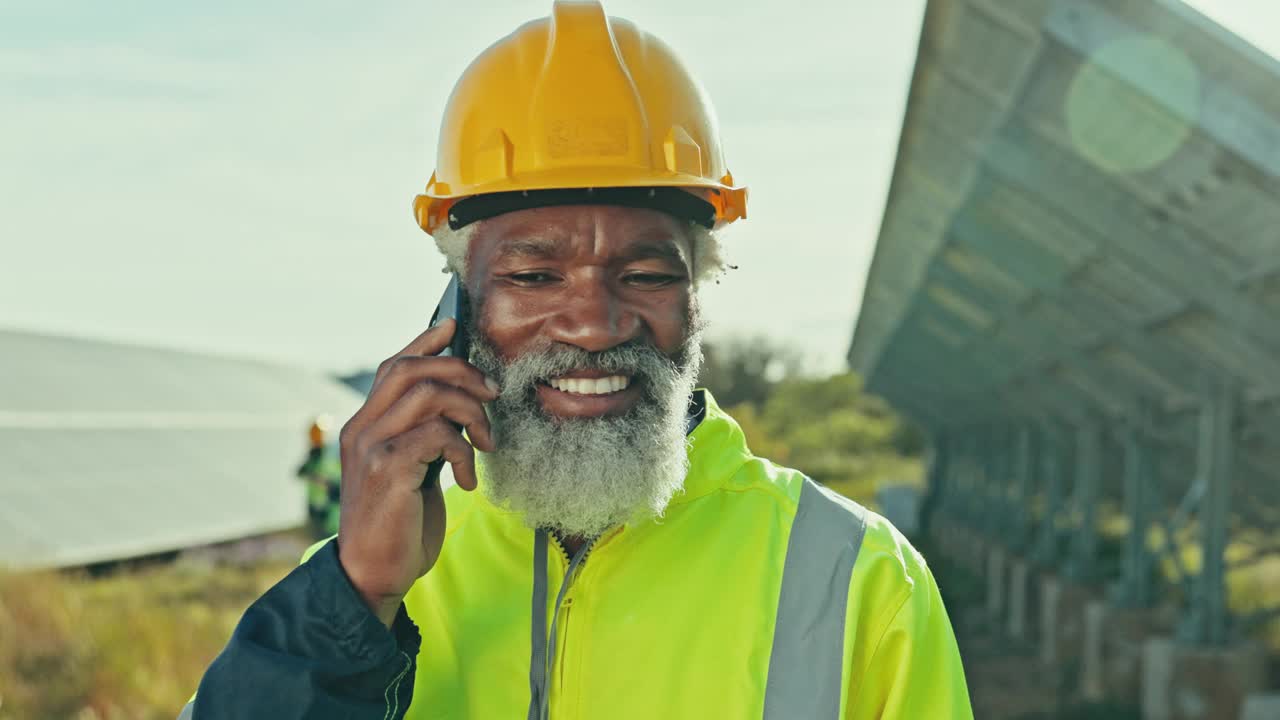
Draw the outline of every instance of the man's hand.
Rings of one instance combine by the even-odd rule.
[[[384,623],[390,626],[403,598],[416,580],[428,572],[440,554],[445,528],[445,508],[439,483],[424,489],[422,485],[429,462],[442,457],[451,464],[457,485],[468,491],[476,489],[474,450],[453,423],[464,427],[475,447],[488,452],[495,449],[483,404],[498,397],[497,385],[463,358],[432,357],[448,345],[457,323],[450,319],[424,332],[403,350],[380,365],[367,401],[342,429],[340,437],[342,473],[340,529],[337,541],[342,567],[367,604]]]

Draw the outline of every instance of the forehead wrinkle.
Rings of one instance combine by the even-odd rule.
[[[650,227],[632,228],[603,213],[591,213],[569,226],[537,223],[520,223],[499,234],[491,257],[496,261],[512,258],[524,258],[536,260],[558,260],[585,250],[592,257],[602,260],[624,261],[649,258],[671,260],[691,269],[693,263],[691,243],[687,233],[667,227]]]
[[[665,234],[661,236],[642,237],[636,240],[620,255],[623,260],[634,260],[649,259],[668,260],[687,268],[690,264],[688,256],[681,244],[675,237]]]
[[[500,241],[496,257],[500,259],[511,257],[519,257],[535,259],[550,259],[558,257],[564,253],[565,243],[561,238],[544,235],[523,235],[513,238]]]
[[[625,249],[613,253],[616,257],[624,261],[643,259],[663,259],[672,260],[687,267],[691,265],[690,259],[683,249],[676,235],[666,228],[658,228],[650,227],[636,232],[614,231],[623,235],[631,235],[632,240],[624,245]],[[608,246],[607,237],[609,218],[601,213],[594,216],[592,249],[594,257],[607,257]]]

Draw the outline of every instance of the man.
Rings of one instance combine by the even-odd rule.
[[[971,714],[956,645],[933,578],[922,559],[886,521],[789,470],[752,456],[737,425],[703,391],[696,391],[701,327],[696,286],[722,267],[714,229],[745,216],[745,195],[726,170],[709,101],[666,45],[592,3],[557,3],[550,18],[528,23],[487,50],[463,74],[445,110],[435,175],[414,207],[471,298],[469,317],[433,326],[380,366],[369,399],[342,430],[343,497],[340,532],[248,610],[226,649],[209,668],[188,711],[198,720],[222,718],[970,718]],[[423,484],[424,470],[439,457],[451,464],[457,487]],[[437,356],[461,329],[472,335],[469,359]]]
[[[322,415],[314,419],[308,430],[309,447],[306,458],[295,475],[306,484],[309,524],[320,538],[333,533],[323,531],[330,516],[337,514],[332,512],[332,504],[337,498],[337,481],[331,475],[325,461],[326,434],[331,426],[328,416]]]

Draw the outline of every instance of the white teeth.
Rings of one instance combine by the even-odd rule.
[[[629,385],[629,379],[624,376],[610,376],[603,378],[558,378],[548,381],[551,386],[561,391],[576,394],[604,394],[621,391]]]

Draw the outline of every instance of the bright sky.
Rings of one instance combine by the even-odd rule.
[[[457,75],[479,51],[523,21],[549,12],[550,1],[486,0],[482,3],[229,0],[223,2],[6,0],[0,11],[0,326],[276,359],[336,371],[371,365],[400,347],[424,326],[446,281],[430,239],[415,226],[408,206],[431,173],[440,110]],[[732,259],[742,268],[705,293],[713,336],[760,334],[793,344],[823,369],[842,366],[887,192],[924,5],[923,0],[829,0],[735,3],[676,0],[610,0],[605,7],[667,40],[701,79],[717,105],[731,170],[751,188],[751,218],[725,234]],[[1280,48],[1280,4],[1270,0],[1198,0],[1197,5],[1274,55]]]

